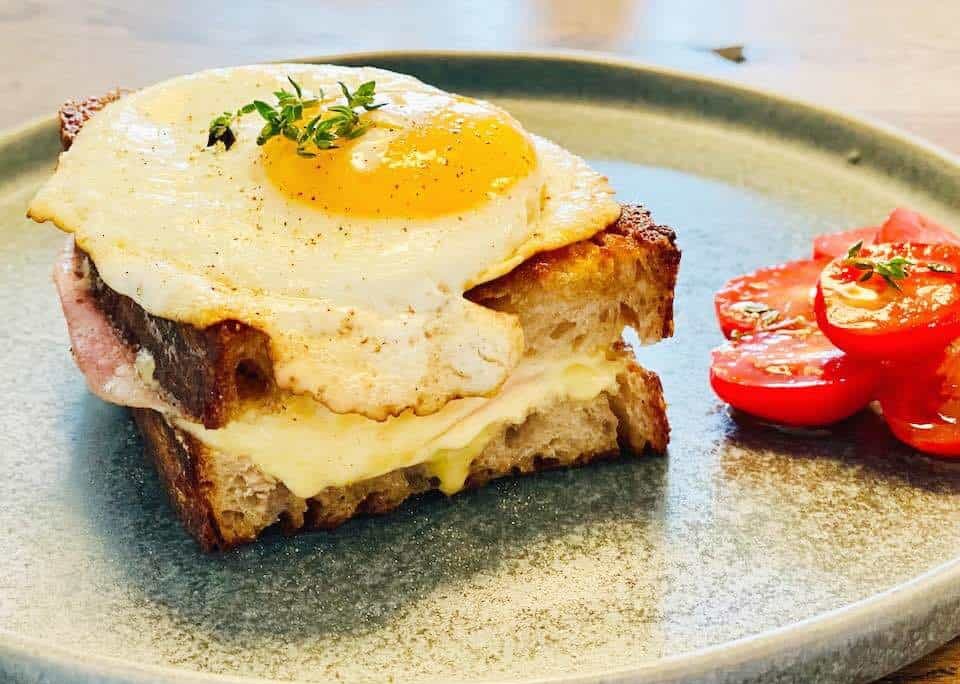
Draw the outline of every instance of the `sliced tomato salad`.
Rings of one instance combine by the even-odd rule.
[[[814,320],[814,296],[819,276],[829,259],[796,261],[758,270],[731,280],[715,294],[714,302],[717,318],[723,333],[727,338],[760,330],[810,326]]]
[[[922,214],[899,207],[881,226],[859,228],[815,237],[812,258],[761,269],[729,281],[714,297],[719,326],[729,341],[713,351],[710,373],[711,385],[719,397],[736,408],[769,421],[792,426],[824,426],[848,417],[875,399],[881,403],[885,421],[898,439],[922,452],[944,457],[960,457],[960,236]]]
[[[940,351],[960,335],[960,246],[944,245],[882,244],[851,249],[848,255],[834,260],[822,272],[818,285],[815,306],[819,327],[836,346],[855,356],[880,360],[900,360]]]
[[[885,378],[880,388],[879,398],[887,424],[898,439],[922,452],[949,457],[960,457],[960,343],[955,342],[943,352],[912,363],[894,365],[885,370]]]
[[[880,229],[877,225],[868,227],[856,228],[838,233],[824,234],[815,236],[813,246],[813,259],[833,258],[845,255],[852,246],[859,242],[865,244],[873,244]]]
[[[797,330],[761,331],[726,343],[713,351],[710,375],[711,385],[719,397],[739,410],[780,424],[805,427],[829,425],[848,417],[865,407],[872,399],[878,378],[877,365],[858,360],[840,351],[816,328]]]
[[[907,209],[899,208],[893,211],[887,220],[880,228],[874,241],[878,243],[948,244],[960,245],[960,237],[947,228],[919,213]]]

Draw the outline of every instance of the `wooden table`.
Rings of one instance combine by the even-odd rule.
[[[727,2],[682,0],[480,0],[385,1],[367,0],[232,3],[183,0],[55,0],[3,0],[0,4],[0,128],[52,111],[67,97],[98,93],[116,85],[135,87],[177,74],[213,66],[351,51],[396,48],[468,48],[481,49],[556,48],[599,50],[629,55],[645,61],[728,78],[880,118],[960,154],[960,1],[847,0],[843,2],[796,0],[744,0]],[[960,644],[960,639],[883,682],[960,682]],[[739,64],[717,56],[711,49],[743,44],[746,60]]]

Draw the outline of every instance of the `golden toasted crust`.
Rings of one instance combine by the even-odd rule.
[[[654,224],[649,211],[638,205],[624,205],[619,221],[589,239],[535,255],[506,275],[470,290],[465,296],[478,304],[519,316],[530,353],[549,353],[554,350],[605,348],[619,338],[625,326],[633,327],[643,343],[653,343],[672,335],[674,290],[680,259],[674,232],[668,227]]]
[[[388,513],[410,497],[438,488],[439,481],[429,475],[425,466],[413,466],[344,487],[329,487],[310,499],[303,501],[240,455],[215,452],[167,422],[161,414],[149,409],[133,409],[133,414],[172,503],[187,530],[205,551],[222,550],[254,540],[266,528],[279,523],[286,533],[333,528],[357,515]],[[503,426],[471,464],[465,488],[479,487],[496,478],[582,464],[628,452],[663,452],[669,436],[661,385],[656,375],[631,363],[619,379],[619,390],[588,401],[562,401],[535,411],[521,425]]]
[[[172,398],[186,415],[212,429],[223,426],[229,422],[246,399],[263,398],[275,391],[273,366],[269,351],[269,338],[265,333],[239,321],[227,320],[202,328],[151,315],[133,300],[112,290],[99,276],[96,266],[86,253],[76,249],[83,272],[89,273],[92,295],[98,309],[104,313],[128,344],[137,349],[147,349],[155,361],[154,377],[168,397]]]
[[[117,100],[129,91],[118,89],[114,89],[99,97],[89,97],[76,100],[69,100],[60,107],[58,112],[60,123],[60,137],[63,150],[69,149],[75,137],[86,121],[108,104]]]

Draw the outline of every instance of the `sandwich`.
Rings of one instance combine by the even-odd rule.
[[[623,454],[663,453],[670,433],[658,375],[639,366],[620,336],[628,325],[642,344],[656,343],[673,332],[673,294],[680,256],[672,229],[656,224],[642,205],[618,203],[608,181],[571,152],[526,130],[504,110],[488,102],[451,94],[404,75],[371,68],[281,64],[210,70],[142,89],[66,103],[60,110],[62,153],[56,170],[29,205],[28,216],[69,233],[54,273],[76,363],[96,397],[130,408],[174,510],[204,551],[221,550],[252,541],[273,525],[287,532],[334,528],[357,515],[387,513],[412,496],[436,490],[448,495],[503,477],[586,463]]]

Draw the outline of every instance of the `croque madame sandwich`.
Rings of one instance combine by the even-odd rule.
[[[673,291],[679,259],[673,233],[638,205],[618,204],[606,179],[573,154],[525,130],[505,111],[487,102],[446,93],[407,76],[377,69],[287,64],[206,71],[129,93],[69,103],[60,110],[64,151],[56,171],[31,202],[28,215],[72,234],[54,272],[77,363],[97,397],[130,407],[178,516],[204,549],[223,549],[252,540],[276,522],[287,531],[335,527],[355,515],[388,512],[412,495],[437,489],[449,495],[499,477],[580,464],[623,452],[664,451],[669,431],[659,378],[636,364],[620,337],[627,325],[647,344],[672,334]]]

